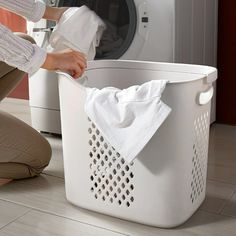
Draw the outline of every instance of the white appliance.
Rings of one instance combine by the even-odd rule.
[[[217,22],[218,0],[113,0],[51,0],[47,3],[56,6],[80,6],[86,4],[107,22],[111,23],[115,28],[117,40],[120,42],[118,47],[111,47],[111,51],[102,51],[98,49],[97,59],[116,59],[141,60],[198,64],[216,66],[217,30]],[[58,86],[58,79],[56,73],[41,69],[31,77],[29,81],[30,102],[33,127],[40,131],[61,134]],[[29,28],[29,32],[35,39],[38,45],[46,48],[48,45],[48,39],[50,35],[50,28],[54,25],[48,21],[42,20]],[[213,103],[212,120],[214,120],[215,114],[215,98]],[[108,49],[111,46],[107,45]]]

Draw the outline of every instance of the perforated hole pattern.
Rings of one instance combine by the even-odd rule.
[[[193,204],[199,197],[200,197],[203,192],[205,188],[206,182],[205,184],[206,178],[206,168],[208,148],[209,123],[209,114],[210,113],[206,112],[195,120],[194,123],[195,138],[195,142],[193,146],[192,167],[192,173],[191,171],[192,176],[191,185],[191,192],[190,199]]]
[[[134,163],[127,164],[124,159],[120,155],[109,143],[102,135],[93,122],[88,118],[89,123],[89,127],[88,131],[89,135],[89,141],[88,141],[90,148],[89,152],[90,164],[89,166],[91,171],[90,180],[91,185],[90,190],[93,195],[95,199],[112,204],[116,204],[119,206],[123,206],[130,207],[135,199],[133,193],[135,187],[133,182],[135,176],[132,170]]]

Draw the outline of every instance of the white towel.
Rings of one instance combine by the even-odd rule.
[[[78,8],[70,8],[66,11],[64,13],[57,24],[52,33],[49,40],[51,47],[58,51],[58,50],[62,50],[68,48],[82,52],[86,55],[88,60],[93,60],[95,56],[96,52],[96,48],[99,44],[103,33],[106,27],[103,21],[92,11],[86,6],[83,6]]]
[[[165,80],[158,80],[145,83],[139,86],[133,86],[126,89],[122,90],[116,88],[108,87],[100,90],[95,88],[86,88],[86,93],[87,93],[85,105],[85,111],[88,116],[101,132],[108,141],[123,157],[128,163],[132,162],[135,158],[149,141],[154,134],[170,113],[171,109],[161,101],[161,95],[165,88],[167,81]]]

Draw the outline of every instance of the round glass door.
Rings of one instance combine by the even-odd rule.
[[[136,8],[133,0],[60,0],[58,5],[60,6],[79,7],[83,5],[87,6],[103,19],[107,27],[106,31],[105,31],[101,40],[100,45],[97,49],[97,51],[95,59],[118,59],[127,51],[131,44],[133,40],[136,31],[137,17],[136,12]]]

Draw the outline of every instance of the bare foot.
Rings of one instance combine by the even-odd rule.
[[[1,179],[0,177],[0,186],[2,186],[12,181],[12,179]]]

